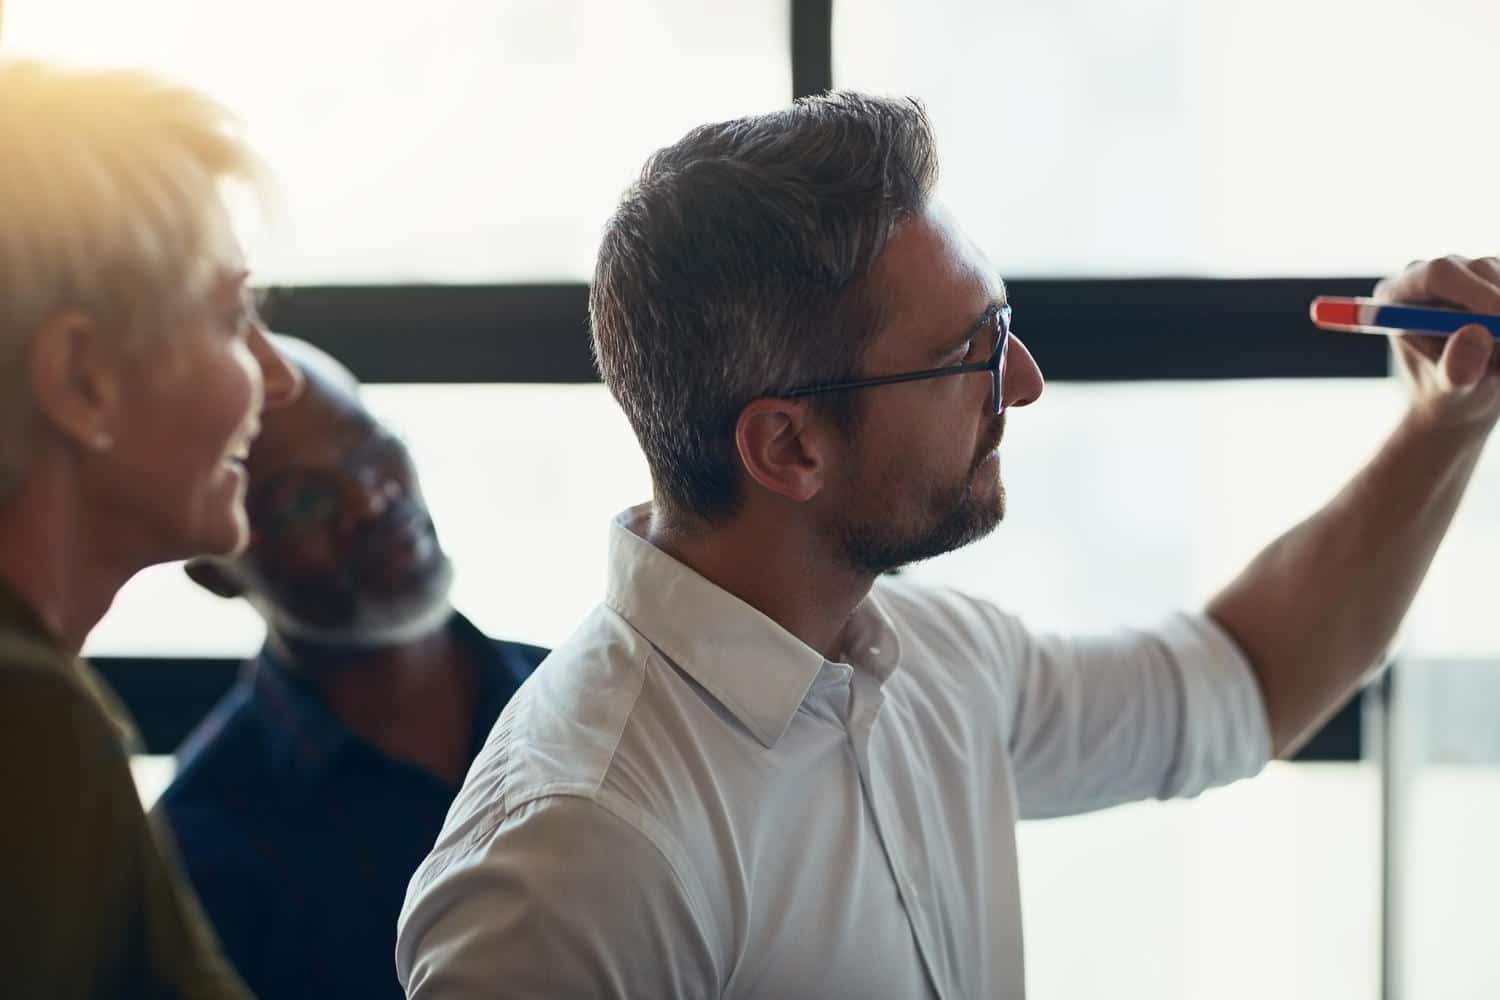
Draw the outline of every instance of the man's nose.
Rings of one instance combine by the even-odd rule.
[[[1001,386],[1002,404],[1004,408],[1026,406],[1039,399],[1045,387],[1045,380],[1035,360],[1023,342],[1012,332],[1006,351],[1004,378]]]

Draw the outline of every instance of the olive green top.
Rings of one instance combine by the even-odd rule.
[[[0,993],[9,998],[245,998],[249,994],[231,968],[178,867],[172,846],[143,813],[128,765],[128,742],[133,732],[119,703],[86,664],[62,651],[26,606],[0,585],[0,971]]]

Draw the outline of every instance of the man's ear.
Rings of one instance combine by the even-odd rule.
[[[827,431],[812,417],[809,404],[803,400],[762,398],[751,401],[740,412],[735,429],[736,448],[746,473],[752,480],[768,491],[797,502],[807,502],[822,490],[827,467]]]
[[[223,598],[235,598],[243,596],[249,590],[232,565],[223,560],[212,557],[199,557],[186,562],[184,569],[187,575],[201,587]]]
[[[121,398],[120,344],[112,343],[89,314],[79,309],[65,309],[51,316],[38,327],[27,346],[26,360],[28,380],[34,404],[53,431],[91,451],[106,451],[114,445],[119,429]]]

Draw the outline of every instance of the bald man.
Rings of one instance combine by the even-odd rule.
[[[448,602],[452,567],[438,540],[408,452],[363,406],[354,377],[331,357],[304,343],[280,337],[278,343],[305,375],[306,389],[298,402],[266,417],[248,459],[251,544],[239,559],[192,561],[188,575],[215,594],[248,599],[268,622],[267,644],[236,684],[180,749],[181,772],[158,806],[175,831],[190,875],[239,972],[260,997],[401,997],[393,962],[396,922],[408,879],[431,847],[466,771],[509,697],[546,654],[541,648],[488,639]]]

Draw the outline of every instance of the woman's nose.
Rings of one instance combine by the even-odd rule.
[[[264,407],[269,409],[286,405],[295,400],[302,390],[303,380],[301,372],[281,354],[259,324],[254,324],[249,337],[249,346],[261,369],[264,389]]]

